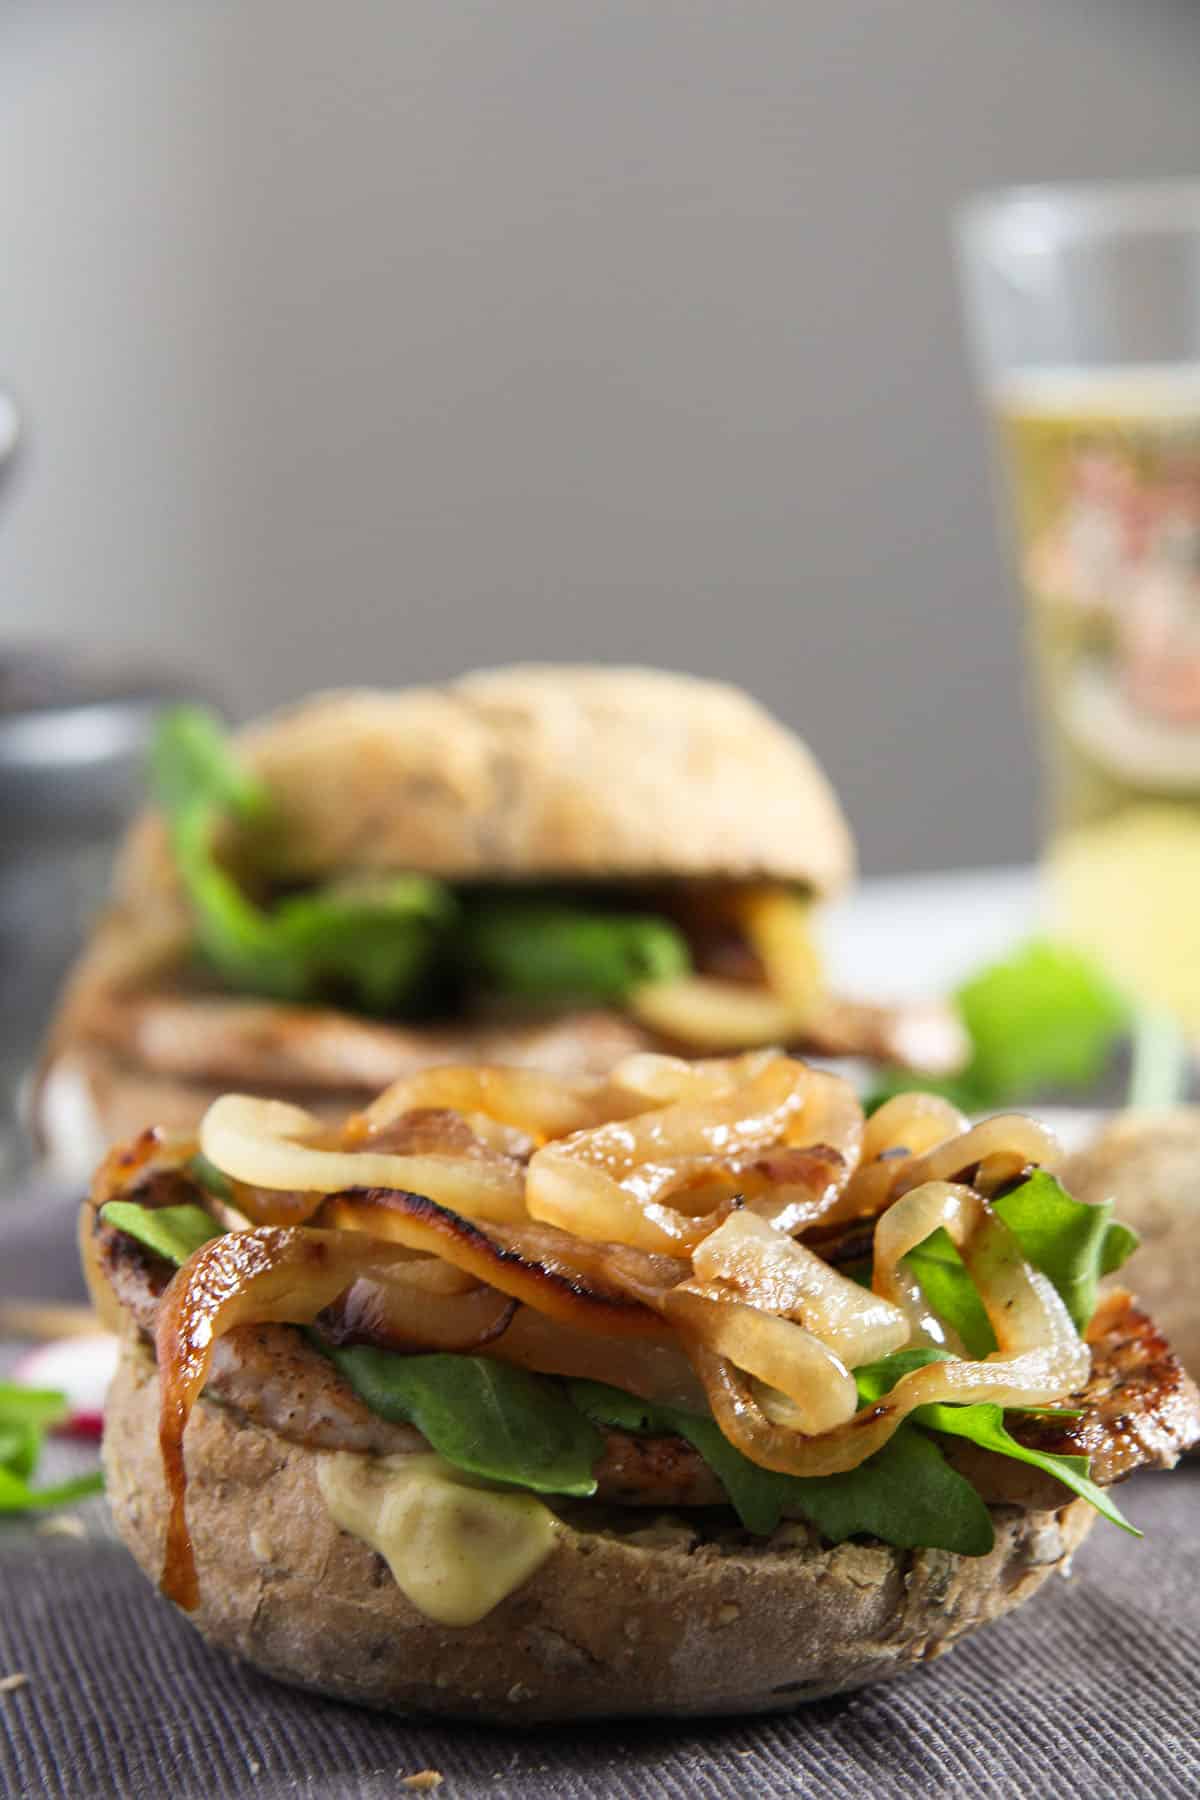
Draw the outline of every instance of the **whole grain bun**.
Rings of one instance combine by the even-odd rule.
[[[995,1507],[996,1545],[986,1557],[968,1558],[933,1550],[902,1551],[871,1543],[827,1547],[802,1525],[787,1525],[763,1543],[737,1531],[623,1510],[589,1527],[587,1503],[574,1503],[549,1558],[490,1614],[474,1626],[451,1628],[430,1622],[405,1599],[380,1556],[332,1522],[317,1485],[317,1453],[291,1444],[201,1399],[187,1428],[188,1516],[197,1557],[202,1602],[193,1619],[208,1640],[283,1681],[368,1705],[518,1725],[620,1715],[712,1715],[781,1709],[884,1678],[942,1653],[968,1631],[1018,1606],[1068,1561],[1096,1515],[1083,1500],[1046,1513]],[[165,1500],[157,1435],[159,1382],[150,1356],[128,1345],[106,1408],[105,1459],[109,1497],[118,1530],[144,1569],[156,1580],[161,1566]]]
[[[267,782],[275,803],[275,829],[225,846],[235,865],[259,862],[281,877],[314,879],[374,870],[422,871],[452,878],[770,877],[801,882],[822,893],[838,889],[852,873],[852,840],[832,790],[805,745],[746,695],[723,684],[653,670],[539,666],[476,673],[444,686],[317,695],[238,734],[237,751]],[[184,975],[194,923],[160,816],[149,811],[134,824],[118,858],[112,905],[84,948],[52,1021],[30,1107],[34,1134],[48,1160],[71,1174],[86,1172],[96,1147],[132,1133],[148,1117],[167,1127],[194,1125],[215,1093],[235,1084],[250,1091],[307,1095],[317,1111],[340,1113],[399,1076],[434,1062],[508,1061],[566,1075],[603,1074],[624,1055],[657,1042],[620,1013],[566,1013],[549,1022],[407,1028],[332,1011],[194,991]]]
[[[1133,1285],[1191,1375],[1200,1375],[1200,1107],[1126,1112],[1110,1123],[1091,1144],[1071,1157],[1061,1175],[1070,1192],[1089,1202],[1114,1201],[1116,1216],[1136,1229],[1142,1242],[1120,1274]]]
[[[769,877],[806,884],[821,895],[842,888],[853,871],[852,839],[832,789],[807,747],[746,694],[726,684],[651,669],[521,666],[467,675],[445,686],[319,694],[246,730],[237,737],[237,750],[268,784],[277,805],[278,828],[264,847],[266,860],[282,876],[305,879],[364,871],[419,871],[452,879],[617,878],[648,876]],[[171,895],[174,883],[160,826],[135,831],[121,869],[120,896],[135,904]]]

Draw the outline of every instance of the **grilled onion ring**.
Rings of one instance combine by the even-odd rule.
[[[497,1155],[461,1156],[430,1154],[413,1156],[319,1149],[301,1141],[321,1134],[321,1123],[303,1109],[280,1102],[227,1094],[211,1104],[202,1122],[200,1134],[202,1152],[214,1165],[236,1181],[264,1189],[332,1192],[357,1186],[402,1188],[419,1191],[467,1216],[492,1221],[524,1219],[524,1172],[518,1163]]]
[[[523,1228],[482,1227],[425,1197],[397,1189],[352,1189],[330,1197],[321,1216],[323,1221],[345,1232],[413,1250],[432,1252],[478,1279],[562,1323],[616,1337],[667,1339],[669,1331],[635,1296],[588,1274],[573,1261],[571,1240],[559,1233],[556,1257],[545,1239],[527,1238]]]
[[[593,1242],[622,1243],[647,1252],[673,1254],[690,1250],[720,1221],[720,1215],[690,1216],[671,1203],[688,1181],[728,1167],[733,1160],[783,1140],[788,1124],[804,1105],[811,1072],[782,1056],[771,1059],[747,1082],[726,1094],[702,1100],[689,1099],[574,1135],[537,1151],[529,1165],[525,1197],[530,1216]]]

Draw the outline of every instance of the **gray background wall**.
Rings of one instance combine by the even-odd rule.
[[[964,366],[947,238],[947,209],[976,187],[1025,179],[1194,172],[1200,169],[1200,16],[1187,0],[608,0],[341,0],[7,1],[0,13],[0,380],[17,392],[30,424],[30,449],[0,511],[0,633],[61,636],[116,656],[191,666],[244,710],[326,682],[411,680],[512,656],[637,659],[732,675],[809,733],[842,788],[872,869],[976,863],[1029,854],[1034,840],[1032,761],[1020,708],[1017,620],[991,526],[983,436]]]

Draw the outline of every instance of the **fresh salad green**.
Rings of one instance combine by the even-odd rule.
[[[995,1212],[1013,1230],[1028,1261],[1051,1279],[1066,1303],[1076,1329],[1083,1330],[1095,1309],[1099,1279],[1121,1267],[1137,1246],[1137,1233],[1112,1217],[1112,1201],[1093,1204],[1076,1201],[1053,1176],[1039,1169],[993,1203]],[[944,1230],[937,1230],[906,1258],[936,1316],[957,1333],[969,1355],[982,1358],[996,1350],[996,1341],[976,1289],[952,1241]]]
[[[413,1424],[444,1459],[476,1476],[548,1493],[583,1496],[595,1493],[594,1467],[602,1448],[598,1431],[567,1397],[562,1384],[485,1357],[454,1353],[405,1356],[368,1347],[330,1348],[313,1339],[370,1409],[390,1421]]]
[[[868,1109],[897,1093],[917,1088],[942,1094],[969,1114],[1027,1101],[1048,1090],[1088,1088],[1100,1077],[1131,1022],[1129,1009],[1120,994],[1086,956],[1066,945],[1037,938],[971,976],[953,995],[971,1042],[970,1060],[957,1076],[938,1081],[915,1078],[909,1071],[886,1071],[875,1086]]]
[[[712,1417],[655,1405],[603,1384],[576,1381],[570,1384],[571,1398],[595,1424],[627,1432],[683,1436],[716,1474],[743,1526],[754,1535],[770,1535],[785,1517],[803,1517],[834,1543],[862,1533],[902,1547],[938,1547],[968,1555],[984,1554],[992,1545],[993,1533],[988,1509],[972,1485],[951,1469],[932,1440],[904,1424],[881,1450],[848,1474],[802,1480],[760,1467],[727,1442]]]
[[[260,906],[245,893],[219,859],[216,839],[225,820],[269,831],[272,811],[269,793],[231,754],[218,721],[199,707],[174,708],[160,722],[152,749],[151,766],[156,796],[169,824],[176,864],[194,911],[199,950],[230,986],[281,999],[301,1002],[343,992],[364,1011],[383,1012],[414,991],[428,963],[434,934],[452,909],[452,899],[442,884],[420,876],[401,876],[350,885],[331,885],[284,898],[272,907]]]
[[[566,999],[598,1003],[617,1001],[640,983],[667,979],[687,972],[691,960],[684,937],[671,923],[655,916],[600,912],[531,895],[474,899],[465,903],[461,939],[465,963],[487,988],[531,1000],[560,1002]]]
[[[332,1348],[311,1332],[310,1340],[331,1360],[367,1406],[385,1418],[415,1425],[444,1458],[473,1474],[538,1492],[585,1496],[595,1491],[594,1469],[603,1429],[684,1437],[715,1472],[746,1530],[767,1536],[785,1516],[806,1518],[831,1542],[864,1533],[901,1547],[936,1547],[972,1555],[985,1553],[993,1539],[989,1512],[974,1487],[946,1461],[938,1440],[955,1437],[1043,1470],[1121,1527],[1132,1530],[1108,1495],[1089,1479],[1087,1458],[1031,1450],[1009,1434],[999,1405],[929,1405],[918,1409],[882,1449],[846,1475],[803,1480],[762,1469],[725,1440],[711,1415],[658,1405],[594,1381],[564,1381],[511,1368],[486,1357],[447,1353],[407,1356],[368,1347]],[[1088,1206],[1071,1198],[1054,1178],[1038,1170],[995,1203],[1026,1256],[1056,1286],[1081,1330],[1095,1308],[1098,1277],[1118,1267],[1136,1246],[1134,1234],[1111,1219],[1111,1205]],[[908,1257],[933,1310],[961,1339],[969,1355],[982,1358],[995,1348],[995,1338],[968,1272],[946,1234],[938,1231]],[[109,1202],[101,1217],[177,1265],[220,1229],[198,1206],[151,1209],[132,1202]],[[949,1353],[919,1346],[855,1371],[862,1404],[879,1399],[907,1372]]]
[[[330,883],[260,904],[247,893],[219,857],[221,829],[231,823],[268,841],[278,825],[267,788],[239,764],[219,721],[202,708],[186,705],[162,715],[150,758],[154,792],[169,826],[175,861],[195,916],[197,951],[231,988],[293,1002],[341,999],[368,1013],[418,1016],[468,977],[483,991],[539,1002],[612,1002],[643,982],[684,972],[691,964],[684,937],[668,920],[530,892],[452,887],[428,876],[411,874]]]
[[[1096,1508],[1106,1518],[1137,1537],[1143,1535],[1126,1520],[1107,1492],[1089,1479],[1087,1457],[1047,1453],[1024,1445],[1011,1436],[1004,1424],[1004,1409],[996,1403],[966,1404],[935,1403],[917,1408],[911,1415],[912,1427],[964,1439],[987,1450],[1033,1466],[1054,1477]],[[932,1346],[905,1350],[854,1371],[861,1404],[868,1404],[884,1396],[904,1375],[931,1362],[946,1359],[949,1353]]]
[[[184,1204],[153,1208],[136,1203],[115,1200],[106,1203],[100,1210],[103,1221],[130,1236],[158,1256],[180,1265],[205,1243],[222,1234],[222,1228],[200,1205]]]
[[[0,1513],[50,1509],[62,1506],[103,1490],[103,1480],[99,1470],[39,1489],[31,1485],[42,1451],[47,1430],[66,1421],[69,1410],[66,1396],[56,1391],[30,1388],[0,1381]]]

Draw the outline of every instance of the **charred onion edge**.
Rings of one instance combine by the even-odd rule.
[[[673,1334],[638,1297],[613,1289],[593,1289],[581,1278],[546,1266],[543,1260],[496,1240],[502,1232],[519,1236],[521,1227],[484,1227],[429,1198],[396,1188],[349,1189],[329,1196],[324,1210],[333,1228],[348,1229],[341,1219],[360,1221],[359,1231],[370,1233],[363,1214],[401,1217],[427,1230],[431,1238],[448,1247],[442,1254],[461,1268],[562,1323],[605,1330],[607,1334],[671,1340]]]

